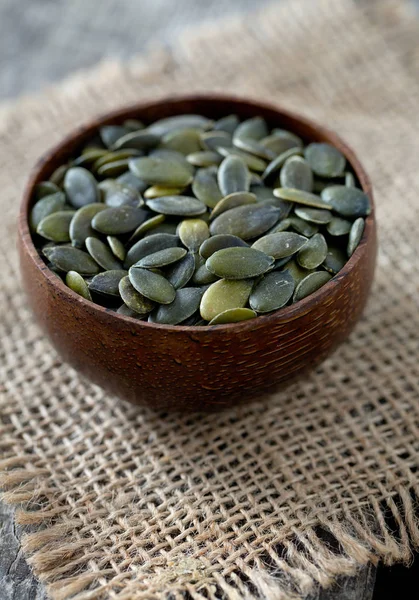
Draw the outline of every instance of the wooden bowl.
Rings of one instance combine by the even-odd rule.
[[[376,230],[374,208],[366,220],[366,227],[360,244],[343,269],[318,291],[299,302],[269,315],[241,323],[216,326],[192,327],[151,324],[116,314],[75,294],[43,263],[32,241],[28,225],[28,214],[32,204],[34,185],[49,177],[55,168],[67,160],[104,124],[118,123],[128,118],[138,118],[146,122],[181,113],[199,113],[215,119],[236,112],[242,119],[261,114],[270,126],[289,129],[307,141],[323,141],[331,143],[345,155],[355,172],[363,189],[373,201],[370,181],[354,153],[336,134],[308,120],[277,107],[227,96],[209,95],[177,98],[133,106],[107,115],[79,128],[40,160],[32,173],[24,194],[19,221],[19,243],[22,279],[30,304],[38,322],[64,360],[108,392],[137,404],[146,404],[159,409],[184,410],[214,409],[249,400],[271,391],[319,364],[347,337],[362,313],[370,290],[374,272],[376,253]]]

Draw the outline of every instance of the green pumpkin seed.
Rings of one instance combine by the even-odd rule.
[[[235,309],[231,309],[224,311],[213,318],[209,323],[209,325],[216,325],[234,323],[243,321],[255,318],[257,316],[256,312],[250,309],[246,308],[237,308]]]
[[[158,148],[149,152],[149,157],[177,163],[179,164],[193,176],[195,170],[193,166],[187,162],[186,157],[181,153],[174,150],[167,149],[163,148]]]
[[[93,175],[86,169],[82,167],[72,167],[67,170],[64,179],[64,189],[67,197],[70,204],[76,208],[79,208],[87,204],[95,203],[99,202],[100,199],[96,181]]]
[[[217,176],[209,169],[199,169],[196,173],[192,185],[192,190],[197,199],[199,200],[207,206],[213,208],[222,197],[222,195],[217,182]]]
[[[207,223],[200,219],[186,219],[180,223],[177,231],[181,241],[191,252],[196,252],[204,241],[209,238],[209,229]]]
[[[234,146],[238,149],[255,156],[266,161],[272,161],[276,157],[276,153],[269,149],[265,147],[260,143],[252,139],[243,138],[233,139]],[[260,163],[259,171],[263,170]],[[251,165],[253,163],[249,163],[249,168],[252,168]],[[266,162],[265,167],[266,169]]]
[[[311,192],[313,188],[313,173],[307,161],[299,156],[292,156],[285,161],[280,173],[280,183],[281,187],[299,189],[304,191]]]
[[[131,232],[137,228],[148,216],[147,212],[140,208],[136,208],[129,205],[123,205],[123,206],[112,208],[108,208],[98,213],[94,216],[91,224],[94,229],[106,235],[117,235]]]
[[[94,165],[98,160],[107,155],[109,155],[109,153],[106,149],[102,148],[90,148],[90,149],[83,151],[82,154],[73,161],[72,162],[72,166],[87,166]]]
[[[185,187],[191,183],[193,178],[189,169],[179,162],[160,158],[150,157],[144,157],[136,159],[129,159],[129,168],[134,175],[143,181],[151,185],[159,184],[171,187]]]
[[[264,172],[267,162],[249,153],[234,147],[218,147],[218,153],[227,158],[230,157],[235,157],[241,159],[244,164],[250,169],[254,171],[260,172]]]
[[[139,320],[143,320],[143,318],[148,313],[146,313],[142,315],[130,309],[125,303],[118,308],[117,313],[117,314],[130,317]]]
[[[190,287],[177,290],[175,299],[171,304],[159,306],[149,317],[149,322],[164,324],[176,325],[189,318],[198,310],[201,300],[203,294],[203,290],[199,288],[194,288]]]
[[[233,141],[240,139],[252,139],[258,141],[264,138],[268,135],[268,129],[265,120],[261,117],[257,116],[248,119],[244,121],[237,125],[234,132]]]
[[[219,235],[214,235],[203,242],[199,249],[199,253],[204,259],[208,259],[215,252],[224,248],[233,247],[248,247],[247,243],[240,238],[236,236],[229,234],[217,234]]]
[[[259,313],[267,313],[278,309],[286,305],[291,298],[293,294],[295,286],[294,280],[291,274],[287,271],[279,272],[275,271],[265,275],[260,282],[256,285],[251,294],[249,299],[250,307]]]
[[[208,151],[202,151],[196,152],[189,154],[186,158],[189,163],[194,166],[199,167],[205,168],[214,165],[218,165],[222,162],[222,158],[217,152],[206,150]]]
[[[93,237],[97,236],[97,232],[95,232],[91,226],[92,220],[96,214],[106,209],[106,206],[100,203],[94,203],[83,206],[76,211],[70,223],[69,229],[69,233],[72,245],[78,248],[83,248],[87,237]]]
[[[303,268],[298,264],[296,260],[292,259],[285,265],[284,272],[288,272],[292,277],[295,283],[295,287],[309,274],[313,271],[311,271]]]
[[[175,216],[199,216],[206,212],[207,208],[204,204],[195,198],[187,196],[182,196],[168,196],[152,199],[147,202],[147,206],[157,213]]]
[[[222,279],[212,284],[203,294],[200,305],[200,313],[202,318],[207,321],[211,321],[215,317],[226,310],[245,307],[251,292],[253,284],[253,280],[248,280],[234,281]]]
[[[285,232],[272,233],[258,239],[251,247],[277,259],[279,259],[291,256],[303,248],[308,241],[307,238],[296,233],[284,231]]]
[[[172,264],[178,261],[184,257],[188,253],[184,248],[174,247],[161,250],[151,254],[141,259],[132,266],[150,269],[159,268],[167,266]]]
[[[226,196],[219,201],[216,205],[211,213],[210,219],[212,220],[224,212],[231,209],[244,205],[255,204],[256,202],[256,196],[249,192],[236,192]]]
[[[103,269],[108,270],[118,270],[122,268],[121,264],[115,257],[107,245],[100,240],[94,237],[88,237],[86,240],[86,248],[89,253],[92,257]]]
[[[292,188],[284,188],[275,188],[273,191],[274,196],[281,199],[311,207],[324,209],[331,210],[332,206],[327,202],[322,199],[318,196],[314,194],[300,190]]]
[[[141,294],[150,300],[162,304],[169,304],[174,301],[176,295],[176,291],[170,282],[161,275],[153,272],[147,269],[139,268],[134,266],[129,269],[129,279],[133,287]]]
[[[301,300],[319,289],[331,279],[331,275],[325,271],[316,271],[306,276],[297,286],[294,293],[293,300],[295,302]]]
[[[148,188],[144,193],[144,198],[148,199],[152,199],[161,197],[166,196],[180,195],[185,188],[174,187],[170,187],[159,185],[155,185]]]
[[[163,136],[171,131],[179,129],[197,129],[208,130],[214,122],[209,119],[200,115],[190,114],[185,115],[180,115],[164,118],[156,121],[148,127],[148,131],[159,136]]]
[[[317,232],[311,239],[310,238],[297,254],[297,260],[300,265],[301,266],[306,269],[313,270],[322,264],[326,258],[328,249],[327,243],[323,235]]]
[[[123,126],[129,131],[138,131],[144,129],[145,127],[144,123],[141,120],[137,119],[128,119],[123,122]]]
[[[261,140],[261,144],[278,155],[282,154],[288,150],[295,148],[303,149],[303,144],[302,139],[290,132],[286,130],[280,129],[274,129],[271,135],[266,137]]]
[[[141,150],[139,151],[148,150],[156,146],[160,142],[160,137],[146,129],[127,133],[116,140],[116,141],[112,146],[112,150],[132,149]]]
[[[133,159],[123,159],[121,160],[109,162],[101,166],[97,170],[97,175],[100,177],[115,177],[120,175],[128,170],[129,161]]]
[[[351,257],[358,245],[362,237],[364,230],[365,226],[365,222],[363,218],[357,218],[354,222],[349,233],[349,239],[348,243],[347,250],[348,257]]]
[[[227,156],[220,165],[218,171],[218,185],[221,192],[224,196],[226,196],[232,193],[242,191],[248,191],[250,186],[250,178],[248,168],[241,158],[234,156]]]
[[[333,216],[331,220],[328,223],[326,228],[328,233],[333,236],[340,236],[348,234],[351,228],[352,223],[349,221],[339,217]]]
[[[66,285],[72,290],[79,295],[88,300],[92,300],[90,292],[87,283],[79,273],[75,271],[69,271],[66,275]]]
[[[346,164],[346,160],[342,153],[334,147],[326,143],[312,143],[307,146],[304,153],[307,161],[316,175],[323,177],[331,178],[341,176],[343,175]]]
[[[262,174],[262,180],[265,181],[272,178],[278,171],[282,168],[286,161],[293,157],[301,155],[302,151],[299,147],[294,147],[287,150],[280,154],[268,164],[266,168]]]
[[[227,279],[242,279],[255,277],[264,273],[274,264],[274,258],[254,248],[238,247],[231,247],[219,250],[210,256],[205,263],[208,270],[219,277]]]
[[[194,274],[195,268],[195,263],[194,256],[189,253],[180,260],[169,267],[165,272],[165,276],[167,280],[171,283],[176,290],[184,287],[191,279]]]
[[[308,238],[311,237],[317,233],[320,227],[316,224],[310,223],[294,215],[290,215],[289,219],[292,228],[298,233]]]
[[[192,281],[195,285],[202,286],[206,285],[211,284],[220,278],[208,270],[205,263],[197,268],[193,276]]]
[[[225,131],[209,131],[201,134],[200,139],[201,145],[204,150],[216,152],[217,153],[220,147],[232,147],[232,136]]]
[[[311,208],[303,206],[296,206],[294,211],[297,216],[302,219],[311,223],[320,224],[320,225],[329,223],[333,217],[329,210]]]
[[[153,233],[153,234],[138,241],[128,250],[124,266],[128,268],[140,260],[144,257],[161,250],[179,246],[179,238],[175,235],[164,233]]]
[[[197,152],[201,151],[201,144],[200,140],[201,130],[197,129],[190,129],[182,128],[184,129],[175,130],[168,133],[162,138],[160,147],[163,148],[179,152],[185,156]]]
[[[324,267],[324,269],[330,273],[335,274],[339,272],[343,267],[346,263],[347,257],[341,249],[336,247],[332,247],[329,245],[327,254],[322,266]]]
[[[367,195],[361,190],[357,188],[343,186],[341,185],[334,185],[324,189],[321,195],[322,200],[340,215],[344,217],[354,217],[352,218],[363,217],[369,215],[371,211],[370,201]]]
[[[89,289],[93,292],[104,295],[115,296],[119,296],[119,283],[121,279],[127,276],[128,272],[126,270],[118,269],[113,270],[107,270],[94,276],[89,284]]]
[[[69,164],[63,164],[65,165],[61,165],[55,169],[49,179],[50,182],[55,184],[56,185],[60,188],[63,186],[65,174],[69,168]]]
[[[127,205],[135,207],[140,207],[143,203],[140,194],[130,186],[125,186],[114,181],[112,184],[107,185],[107,189],[104,192],[104,201],[107,207],[115,208]]]
[[[213,130],[218,131],[220,130],[228,133],[231,135],[233,134],[240,122],[236,114],[231,114],[224,117],[215,122],[213,126]]]
[[[158,225],[154,227],[154,228],[149,231],[146,231],[143,235],[144,238],[147,237],[154,235],[158,233],[164,233],[174,235],[176,235],[177,228],[177,224],[174,222],[165,222]]]
[[[57,211],[43,218],[38,225],[36,231],[38,234],[47,239],[57,243],[70,241],[70,236],[69,231],[70,223],[76,211]]]
[[[104,145],[108,148],[112,147],[116,142],[119,139],[128,133],[127,128],[123,126],[113,125],[103,126],[99,129],[99,134],[102,141]]]
[[[140,194],[144,192],[148,188],[148,184],[142,181],[138,178],[130,171],[126,171],[126,172],[116,178],[115,183],[122,185],[125,189],[127,187],[131,188]]]
[[[119,293],[125,305],[134,312],[141,315],[145,315],[151,312],[156,304],[141,294],[134,288],[128,276],[121,278],[119,285]]]
[[[92,172],[98,172],[101,167],[106,165],[125,160],[126,159],[137,156],[137,157],[142,155],[140,151],[130,149],[111,152],[107,152],[98,158],[96,160],[91,167]],[[128,170],[125,167],[124,171]]]
[[[123,262],[125,260],[126,256],[126,251],[124,245],[117,237],[111,236],[107,236],[107,241],[112,252],[119,260]]]
[[[42,220],[48,216],[56,212],[64,210],[65,200],[65,194],[59,191],[47,195],[41,196],[41,199],[36,202],[31,211],[29,221],[30,229],[34,232]]]
[[[286,218],[281,220],[268,231],[267,234],[279,233],[280,232],[286,231],[290,229],[292,225],[292,222],[290,218]]]
[[[43,253],[56,269],[64,272],[75,271],[82,275],[94,275],[100,271],[98,264],[92,259],[90,255],[83,251],[70,246],[56,246],[43,249]]]
[[[354,175],[350,172],[346,172],[345,175],[345,186],[348,187],[356,187],[356,183]]]
[[[42,181],[35,185],[35,196],[36,202],[43,198],[47,196],[55,194],[62,191],[57,185],[51,181]]]
[[[162,224],[166,218],[164,215],[157,215],[145,221],[138,227],[131,236],[128,241],[130,244],[135,242],[145,234],[146,232],[154,230],[157,226]]]
[[[212,235],[221,234],[229,234],[237,236],[244,240],[251,239],[261,235],[273,226],[278,220],[280,216],[280,210],[271,206],[267,205],[250,204],[231,209],[221,214],[213,220],[210,226],[210,231]]]

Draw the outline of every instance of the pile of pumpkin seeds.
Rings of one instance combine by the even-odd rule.
[[[162,119],[147,126],[137,120],[102,127],[73,160],[60,166],[49,178],[36,186],[34,204],[30,214],[30,227],[41,256],[75,293],[118,313],[154,323],[177,325],[213,325],[241,321],[270,313],[312,294],[338,273],[355,250],[363,235],[364,219],[370,212],[369,198],[359,187],[345,157],[328,143],[305,143],[295,133],[282,129],[269,129],[264,119],[258,116],[242,121],[234,114],[215,121],[200,115],[187,114]]]

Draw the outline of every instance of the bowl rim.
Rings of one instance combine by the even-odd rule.
[[[141,328],[161,330],[165,332],[194,334],[228,330],[240,332],[271,324],[281,324],[295,319],[297,315],[303,316],[309,312],[313,304],[324,301],[334,287],[339,286],[357,264],[365,258],[367,242],[374,233],[375,223],[375,207],[371,182],[364,168],[353,150],[337,133],[304,116],[284,108],[280,104],[261,102],[256,99],[228,94],[199,93],[201,94],[179,94],[161,98],[153,101],[141,101],[98,115],[76,127],[59,142],[46,151],[37,161],[31,171],[24,190],[18,218],[18,235],[26,253],[49,282],[72,300],[79,303],[91,311],[110,316],[136,327]],[[206,102],[238,104],[254,108],[257,115],[257,109],[275,112],[285,119],[296,121],[305,127],[316,131],[320,137],[325,138],[342,152],[356,174],[362,189],[369,197],[371,204],[371,212],[365,219],[365,228],[361,239],[355,251],[345,264],[343,268],[318,290],[300,301],[265,315],[259,315],[255,318],[234,323],[211,325],[173,325],[152,323],[124,315],[118,313],[84,298],[74,292],[53,272],[46,268],[33,242],[29,226],[29,214],[35,185],[39,182],[41,172],[57,153],[64,152],[66,148],[103,125],[126,118],[132,118],[139,113],[166,105],[176,105],[183,102],[190,104]]]

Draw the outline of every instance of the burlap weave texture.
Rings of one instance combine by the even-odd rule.
[[[54,600],[128,599],[298,599],[310,592],[315,584],[329,585],[338,574],[349,574],[368,561],[408,560],[413,546],[419,543],[417,515],[419,438],[419,276],[417,230],[419,223],[419,99],[417,26],[400,2],[372,3],[366,9],[351,0],[291,0],[273,5],[250,18],[184,36],[172,51],[157,51],[128,65],[107,64],[68,80],[59,86],[0,109],[1,202],[3,231],[0,240],[2,268],[0,443],[3,496],[7,502],[20,504],[17,520],[36,527],[23,544],[37,575],[48,584]],[[37,157],[79,123],[101,112],[142,99],[202,90],[228,91],[278,103],[333,127],[354,147],[371,175],[376,195],[380,244],[377,278],[366,314],[350,338],[321,368],[279,395],[249,406],[216,415],[168,416],[125,405],[84,380],[60,360],[33,321],[20,287],[14,237],[16,215],[24,180]]]

